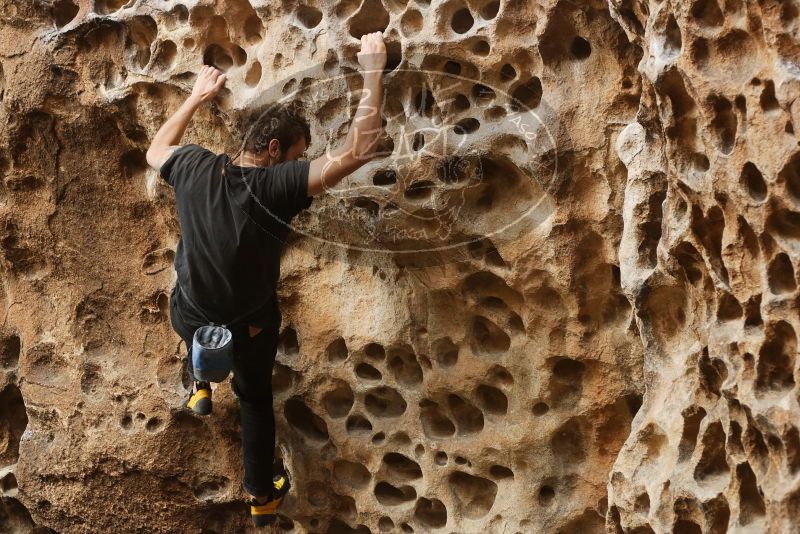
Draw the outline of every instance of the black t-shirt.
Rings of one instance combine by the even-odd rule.
[[[307,196],[309,161],[291,161],[268,167],[241,167],[228,163],[226,175],[222,174],[223,166],[230,161],[226,154],[216,154],[198,145],[190,144],[176,148],[160,169],[161,176],[174,189],[181,234],[174,263],[180,292],[188,301],[187,316],[226,325],[244,322],[260,326],[275,293],[280,271],[280,256],[289,228],[289,223],[296,214],[310,205],[312,198]]]

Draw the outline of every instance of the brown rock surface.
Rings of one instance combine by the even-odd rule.
[[[281,293],[284,322],[274,385],[279,446],[295,487],[281,509],[278,530],[301,532],[581,533],[586,532],[795,532],[800,521],[800,426],[797,385],[797,263],[800,256],[800,44],[797,0],[606,1],[434,0],[249,1],[245,0],[0,0],[0,248],[3,314],[0,351],[0,531],[82,533],[133,532],[228,533],[252,530],[241,490],[237,405],[228,382],[216,385],[214,415],[202,420],[184,412],[183,346],[170,328],[167,308],[178,229],[169,188],[146,165],[143,154],[159,125],[179,106],[204,60],[226,70],[230,79],[218,104],[199,111],[183,139],[223,152],[237,150],[236,112],[283,95],[303,102],[312,125],[312,156],[343,137],[360,82],[354,57],[361,33],[384,29],[389,48],[383,153],[302,214],[284,258]]]

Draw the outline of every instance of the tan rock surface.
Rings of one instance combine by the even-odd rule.
[[[275,530],[298,532],[586,533],[591,532],[795,532],[800,518],[796,278],[800,233],[800,63],[797,1],[695,0],[691,1],[359,0],[326,1],[0,0],[0,212],[3,314],[0,350],[0,531],[81,533],[134,532],[228,533],[252,531],[242,495],[237,403],[227,382],[216,386],[214,415],[202,420],[184,412],[184,348],[170,328],[167,303],[179,230],[169,189],[146,165],[143,155],[156,129],[181,103],[204,60],[225,69],[230,79],[218,104],[199,111],[183,139],[222,152],[237,149],[237,112],[281,96],[302,101],[312,124],[312,157],[344,137],[359,83],[354,56],[361,33],[384,29],[389,49],[383,152],[300,217],[283,262],[281,297],[284,321],[274,384],[279,446],[294,483]]]

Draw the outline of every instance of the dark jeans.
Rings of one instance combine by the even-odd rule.
[[[249,493],[256,496],[266,496],[272,493],[272,482],[275,439],[275,423],[273,409],[272,374],[277,348],[281,316],[276,297],[268,308],[269,320],[266,327],[251,338],[247,323],[227,326],[233,334],[234,360],[232,388],[240,403],[241,426],[244,472],[243,487]],[[170,297],[170,315],[173,328],[183,339],[188,348],[188,370],[193,381],[191,350],[194,330],[207,323],[192,310],[180,293],[180,288],[176,285]]]

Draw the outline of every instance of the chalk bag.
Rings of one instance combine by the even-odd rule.
[[[199,381],[222,382],[227,378],[233,367],[233,336],[230,330],[224,326],[212,325],[207,325],[199,328],[194,332],[192,351],[192,362],[195,379]]]

